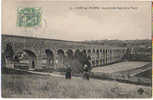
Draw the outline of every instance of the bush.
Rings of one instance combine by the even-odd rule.
[[[83,70],[83,65],[86,64],[87,64],[90,70],[91,70],[90,63],[86,55],[80,54],[77,55],[73,58],[65,58],[64,63],[65,61],[65,65],[70,65],[72,68],[72,72],[75,73],[81,73]]]

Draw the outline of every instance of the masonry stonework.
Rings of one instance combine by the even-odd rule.
[[[82,53],[86,55],[91,65],[91,66],[95,67],[96,66],[100,66],[113,63],[116,62],[121,61],[124,56],[126,52],[127,48],[115,47],[108,47],[101,45],[93,45],[83,42],[66,41],[62,40],[47,39],[39,38],[28,37],[18,36],[2,35],[2,54],[5,54],[6,52],[6,48],[7,44],[11,44],[12,48],[14,52],[14,55],[16,55],[20,52],[24,52],[23,51],[29,54],[30,55],[32,55],[31,58],[33,62],[30,63],[35,63],[38,69],[40,66],[47,65],[45,66],[49,65],[53,67],[62,66],[64,66],[66,59],[76,58],[74,57],[78,55],[76,54]]]

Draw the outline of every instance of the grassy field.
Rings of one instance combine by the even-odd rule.
[[[140,97],[144,98],[151,97],[152,93],[151,92],[152,88],[151,87],[141,86],[129,84],[121,83],[114,81],[98,80],[92,79],[88,81],[86,80],[75,78],[74,78],[71,80],[66,80],[63,78],[53,77],[49,76],[31,75],[27,75],[17,74],[19,75],[13,74],[2,74],[2,97],[9,97],[20,98],[27,97],[34,97],[39,98],[37,97],[46,98],[124,98],[122,97],[131,98],[135,98]],[[139,94],[137,91],[141,88],[144,90],[143,94]]]
[[[109,73],[113,73],[118,72],[125,71],[137,68],[141,67],[149,63],[149,62],[135,61],[125,61],[127,62],[122,62],[109,65],[102,67],[97,67],[92,69],[92,72],[98,72]]]

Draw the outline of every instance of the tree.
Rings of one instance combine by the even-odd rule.
[[[9,43],[6,45],[5,54],[6,59],[11,60],[13,60],[14,52],[11,44]]]

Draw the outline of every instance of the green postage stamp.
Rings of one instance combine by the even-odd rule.
[[[41,16],[42,18],[41,13],[41,8],[17,8],[17,26],[20,27],[33,27],[37,26],[41,24]]]

